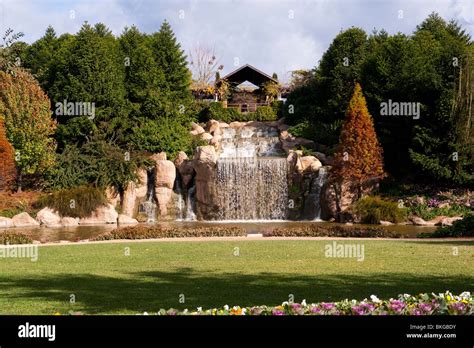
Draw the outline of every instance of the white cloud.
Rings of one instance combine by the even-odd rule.
[[[190,51],[198,42],[209,47],[213,47],[225,66],[224,73],[234,70],[234,58],[238,57],[241,64],[249,63],[270,74],[276,71],[280,77],[287,76],[288,71],[301,68],[310,69],[316,65],[333,38],[339,31],[357,25],[370,33],[374,28],[385,29],[390,33],[403,32],[409,34],[429,13],[436,11],[447,20],[454,18],[474,37],[474,6],[472,0],[277,0],[159,0],[72,0],[67,2],[58,0],[0,0],[0,29],[4,30],[9,27],[25,33],[24,41],[31,42],[42,36],[47,26],[51,24],[59,34],[66,32],[76,33],[84,20],[94,23],[103,22],[116,34],[120,34],[124,26],[135,24],[144,32],[156,32],[163,20],[168,19],[186,52]],[[70,10],[75,10],[76,19],[70,19]],[[399,10],[403,11],[403,19],[398,18]]]

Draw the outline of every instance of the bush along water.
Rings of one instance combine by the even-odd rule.
[[[36,203],[39,208],[48,207],[58,212],[60,216],[66,216],[82,218],[89,216],[91,213],[99,207],[107,204],[107,199],[103,190],[94,187],[84,186],[80,186],[74,188],[57,191],[49,195],[43,197]]]

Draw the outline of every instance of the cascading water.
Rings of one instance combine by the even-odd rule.
[[[191,221],[196,220],[195,209],[195,202],[194,198],[195,190],[195,186],[194,184],[186,190],[181,189],[183,185],[182,183],[181,176],[177,173],[174,190],[176,194],[176,199],[177,221]],[[187,191],[186,193],[183,191]]]
[[[314,194],[315,204],[315,213],[314,220],[320,221],[321,219],[321,212],[320,199],[322,188],[327,181],[328,173],[327,168],[323,166],[319,170],[318,176],[313,184],[313,187],[312,194]]]
[[[223,128],[221,151],[217,164],[216,182],[218,189],[218,195],[216,204],[218,208],[218,220],[281,220],[287,217],[288,194],[287,173],[287,163],[285,157],[276,157],[283,155],[278,135],[278,129],[274,127],[259,127],[248,126],[240,128]]]
[[[147,217],[147,222],[150,223],[154,223],[156,219],[156,204],[154,201],[154,182],[153,178],[154,176],[152,172],[148,172],[147,189],[147,197],[146,201],[140,204],[139,207],[139,213],[144,213]]]
[[[219,188],[219,192],[217,205],[219,206],[219,220],[279,220],[286,219],[287,213],[288,196],[287,173],[287,165],[286,158],[244,157],[240,158],[227,158],[219,159],[217,163],[217,184]]]

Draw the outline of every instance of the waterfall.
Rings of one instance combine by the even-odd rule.
[[[304,216],[310,220],[321,221],[321,212],[320,199],[322,188],[327,181],[328,173],[327,167],[323,166],[319,168],[318,176],[312,181],[310,191],[305,201],[305,207]]]
[[[287,163],[286,158],[276,157],[235,157],[233,158],[220,158],[217,162],[217,177],[219,220],[279,220],[286,219],[287,215],[288,194],[287,173]]]
[[[192,185],[188,190],[186,197],[186,203],[185,201],[186,207],[186,211],[185,220],[190,221],[196,220],[195,207],[195,201],[194,197],[195,193],[195,185]]]
[[[191,221],[196,220],[194,195],[195,193],[195,188],[194,181],[189,189],[182,189],[183,184],[179,173],[177,173],[174,190],[176,193],[176,200],[175,204],[177,212],[176,217],[176,221]]]
[[[146,174],[148,174],[147,186],[147,196],[146,201],[140,204],[139,207],[139,213],[144,213],[147,217],[147,222],[150,223],[154,223],[156,218],[156,204],[154,201],[154,176],[153,172],[150,171]]]

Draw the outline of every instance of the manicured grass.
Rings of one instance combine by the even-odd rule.
[[[375,294],[381,297],[395,297],[398,293],[443,292],[448,289],[456,293],[474,290],[474,242],[404,241],[350,240],[337,240],[338,243],[363,243],[365,250],[365,260],[360,262],[353,258],[325,258],[325,245],[332,241],[249,241],[187,242],[142,242],[57,246],[40,246],[38,262],[32,262],[28,259],[0,259],[0,314],[52,314],[56,312],[80,311],[87,314],[104,313],[129,313],[154,312],[163,307],[188,308],[230,305],[276,305],[288,299],[289,294],[293,294],[296,301],[332,301],[348,298],[360,299]],[[185,304],[179,304],[180,294],[184,294]],[[75,297],[75,304],[69,303],[72,293]],[[125,256],[126,247],[130,247],[130,256]],[[453,248],[457,248],[458,256],[453,255]],[[233,256],[238,251],[241,256]]]

